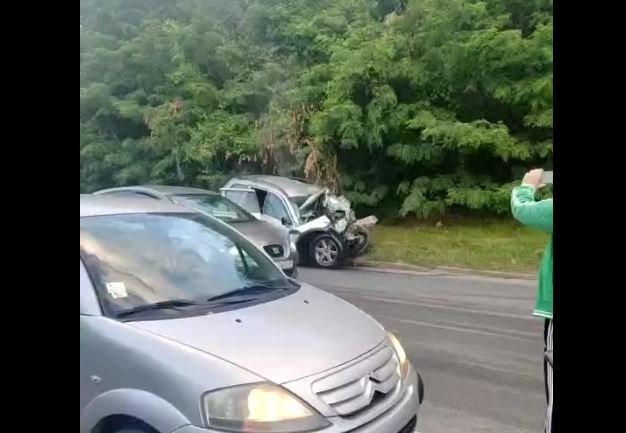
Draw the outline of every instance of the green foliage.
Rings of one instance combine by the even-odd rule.
[[[81,0],[80,122],[81,126],[81,192],[114,185],[148,182],[177,183],[217,188],[231,173],[247,171],[302,175],[342,190],[357,206],[393,208],[397,214],[423,217],[464,209],[497,213],[507,212],[510,185],[525,167],[552,165],[552,5],[550,0],[212,0]]]

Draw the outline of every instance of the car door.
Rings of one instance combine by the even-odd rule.
[[[293,225],[292,219],[283,201],[279,196],[271,192],[267,192],[263,205],[262,213],[267,216],[272,218],[278,221],[283,225],[289,227]]]

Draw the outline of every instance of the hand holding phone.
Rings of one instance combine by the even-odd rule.
[[[527,172],[523,177],[522,184],[529,185],[537,189],[538,189],[545,185],[542,181],[544,170],[542,169],[534,169]]]

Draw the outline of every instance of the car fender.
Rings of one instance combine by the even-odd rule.
[[[137,389],[114,389],[99,395],[86,406],[80,418],[80,433],[91,433],[101,420],[112,415],[127,415],[141,420],[161,432],[170,432],[192,423],[184,415],[168,402],[152,393]]]

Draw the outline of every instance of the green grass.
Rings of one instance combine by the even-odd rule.
[[[518,272],[536,272],[548,236],[541,232],[524,228],[513,221],[490,219],[457,219],[443,222],[439,227],[433,222],[403,221],[399,223],[378,225],[373,229],[372,240],[372,247],[366,258],[373,260],[405,263],[426,266],[450,266],[476,269]]]

